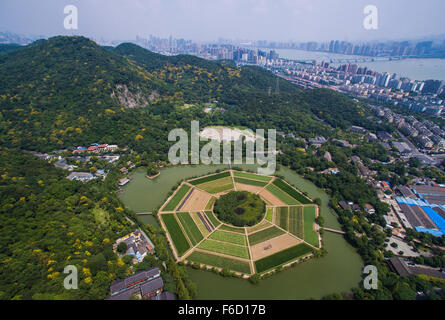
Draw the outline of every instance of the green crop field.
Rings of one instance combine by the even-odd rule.
[[[265,176],[253,174],[254,173],[249,173],[234,171],[234,176],[244,178],[258,180],[268,182],[273,178],[271,177]]]
[[[189,183],[196,186],[197,185],[212,181],[220,179],[226,177],[230,177],[230,172],[224,172],[222,173],[217,174],[209,176],[208,176],[201,178],[195,180],[189,181]]]
[[[214,194],[229,190],[234,188],[233,183],[232,177],[228,176],[230,177],[227,177],[212,181],[197,185],[197,187],[212,194]]]
[[[187,234],[188,237],[193,245],[195,245],[200,242],[203,238],[202,234],[201,233],[192,218],[188,212],[179,212],[178,211],[177,216]]]
[[[303,195],[297,191],[289,185],[280,179],[273,180],[273,184],[289,195],[300,203],[305,204],[311,204],[312,202]]]
[[[276,224],[280,226],[282,228],[286,230],[288,230],[289,226],[288,222],[289,220],[289,207],[279,207],[277,208],[276,209]]]
[[[304,209],[304,236],[305,234],[304,240],[318,248],[319,246],[319,237],[318,233],[314,230],[313,226],[315,221],[316,210],[316,206],[305,206]]]
[[[179,256],[182,256],[190,247],[190,246],[177,221],[174,214],[162,214],[161,217],[165,225],[170,236],[177,251]]]
[[[289,207],[289,229],[288,231],[301,239],[304,239],[304,235],[303,222],[304,221],[303,206],[299,206],[295,207]]]
[[[223,224],[219,229],[219,230],[228,231],[239,233],[245,234],[245,232],[243,228],[236,228]]]
[[[248,236],[250,246],[251,245],[252,246],[257,244],[263,242],[281,235],[285,233],[284,231],[274,226],[271,227],[260,231],[259,231]]]
[[[163,209],[163,211],[173,211],[188,192],[189,191],[191,187],[187,185],[183,184],[180,188],[174,195]]]
[[[241,261],[207,253],[196,251],[187,257],[187,260],[202,264],[204,264],[221,268],[225,268],[230,270],[247,274],[251,274],[250,265],[248,262]]]
[[[273,209],[271,208],[267,210],[266,216],[266,220],[270,222],[274,221],[273,220]]]
[[[210,239],[217,240],[230,243],[242,245],[247,245],[246,238],[244,235],[238,234],[216,230],[216,231],[211,234],[209,238]]]
[[[266,187],[267,190],[277,197],[286,204],[289,205],[296,205],[300,204],[299,202],[273,184],[271,184]]]
[[[210,233],[207,229],[204,224],[199,217],[197,212],[192,212],[194,213],[190,213],[190,215],[194,221],[199,230],[204,237],[208,235]]]
[[[268,227],[272,226],[272,224],[265,220],[262,221],[262,222],[252,227],[248,228],[247,229],[248,234],[250,234],[256,232],[256,231],[264,229]]]
[[[217,198],[215,197],[211,197],[205,208],[205,210],[211,210]]]
[[[235,176],[234,181],[237,183],[248,185],[256,186],[260,187],[264,187],[267,183],[267,182],[253,180],[236,177]]]
[[[214,212],[209,211],[205,211],[205,213],[207,217],[216,229],[221,223],[216,219],[216,218],[213,213]]]
[[[248,247],[244,246],[235,245],[233,244],[220,242],[208,239],[204,241],[198,246],[198,248],[214,252],[233,256],[248,259],[250,258]]]
[[[308,246],[303,243],[298,245],[284,250],[262,259],[255,261],[256,272],[260,273],[264,272],[296,259],[309,253],[313,250]]]

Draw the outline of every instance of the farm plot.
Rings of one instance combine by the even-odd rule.
[[[212,175],[211,175],[196,179],[188,181],[191,184],[196,186],[200,184],[202,184],[216,180],[227,177],[229,177],[231,176],[229,171],[220,173]]]
[[[245,228],[238,228],[232,227],[224,224],[218,229],[220,230],[234,232],[242,234],[245,234],[244,229]]]
[[[303,243],[295,246],[276,253],[274,254],[256,261],[255,262],[255,267],[257,272],[260,273],[264,272],[276,267],[294,260],[307,254],[312,252],[312,248]]]
[[[299,244],[303,241],[298,239],[288,234],[283,234],[281,235],[257,244],[250,247],[253,260],[258,260],[263,258],[274,254],[281,251]]]
[[[201,243],[198,247],[200,249],[218,253],[224,254],[241,258],[249,259],[250,257],[248,247],[244,246],[241,246],[233,244],[221,242],[207,239]]]
[[[237,183],[235,183],[236,189],[238,191],[245,191],[256,194],[257,193],[261,192],[263,189],[263,187],[254,186],[245,184]]]
[[[216,255],[211,254],[198,251],[195,251],[187,257],[187,260],[198,263],[221,268],[225,268],[233,271],[240,272],[246,274],[251,274],[250,264],[247,262]]]
[[[268,210],[267,208],[266,219],[267,221],[272,222],[273,220],[273,210],[274,210],[273,208],[269,208]]]
[[[219,230],[214,231],[209,237],[209,239],[217,240],[219,241],[231,243],[241,245],[247,245],[246,237],[243,235],[235,233],[221,231]]]
[[[230,177],[226,177],[216,180],[197,185],[197,187],[212,194],[216,194],[222,192],[233,189],[234,187],[232,177],[228,176]]]
[[[200,242],[203,238],[202,234],[201,233],[188,212],[179,212],[178,211],[177,216],[193,246]]]
[[[288,231],[289,225],[289,207],[278,207],[280,208],[276,208],[276,219],[275,223],[279,226],[287,231]]]
[[[213,224],[214,228],[217,228],[221,223],[218,221],[213,212],[209,211],[205,211],[205,214],[212,224]]]
[[[266,187],[267,190],[287,205],[296,205],[300,204],[300,203],[288,194],[273,184],[271,184]]]
[[[257,232],[249,235],[248,237],[250,246],[252,246],[270,239],[274,238],[283,234],[285,234],[285,232],[275,226],[271,227]]]
[[[182,206],[178,207],[177,211],[178,210],[185,211],[197,211],[204,210],[206,206],[206,205],[212,197],[212,196],[205,192],[195,189],[194,189],[191,194]]]
[[[205,219],[203,219],[201,218],[199,213],[195,212],[191,212],[190,215],[201,233],[205,238],[213,229],[211,228],[209,223],[208,222],[206,227]]]
[[[247,229],[247,233],[250,234],[251,234],[258,231],[272,226],[272,224],[265,220],[252,227],[248,228]]]
[[[216,197],[211,197],[206,205],[205,210],[210,210],[212,209],[214,204],[217,199]]]
[[[254,180],[247,179],[243,178],[235,177],[234,180],[236,183],[240,183],[241,184],[255,186],[259,187],[263,187],[267,185],[267,182]]]
[[[269,191],[268,192],[267,188],[262,190],[259,194],[266,202],[272,206],[284,206],[287,204],[279,199],[279,198]]]
[[[177,191],[167,204],[166,204],[162,210],[163,211],[174,211],[174,210],[178,205],[180,202],[188,192],[189,191],[191,187],[189,185],[183,184]]]
[[[319,236],[318,232],[314,230],[314,227],[316,215],[316,207],[314,206],[305,206],[304,209],[304,240],[310,244],[318,248],[319,246]]]
[[[289,207],[289,229],[288,231],[301,239],[304,239],[304,232],[303,223],[304,219],[303,206],[292,206],[294,207]]]
[[[281,179],[277,179],[273,181],[273,184],[297,201],[302,204],[310,204],[312,203],[309,199],[289,185],[282,180]]]
[[[161,217],[163,221],[172,240],[173,244],[176,249],[178,256],[182,256],[190,247],[190,246],[177,221],[174,214],[162,214]]]
[[[261,181],[268,182],[272,179],[272,177],[259,175],[251,173],[242,172],[236,171],[234,171],[234,176],[237,177],[250,179],[257,180]]]

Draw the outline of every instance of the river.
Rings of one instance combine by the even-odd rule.
[[[390,60],[376,57],[374,62],[351,62],[359,65],[360,66],[365,66],[372,70],[379,72],[383,72],[396,73],[400,76],[409,78],[413,80],[420,80],[420,81],[432,79],[439,80],[445,80],[445,59],[412,59]],[[347,55],[331,53],[288,49],[274,49],[282,58],[296,60],[316,60],[319,62],[323,61],[338,60],[360,60],[372,58],[363,56]]]
[[[330,293],[347,291],[360,283],[363,264],[362,260],[354,248],[347,243],[341,235],[325,232],[323,238],[328,253],[325,257],[308,261],[261,281],[258,285],[254,285],[245,280],[232,278],[228,279],[210,272],[188,269],[190,278],[198,285],[198,299],[298,299],[319,298]],[[190,166],[170,167],[161,171],[161,175],[153,180],[145,178],[145,170],[140,169],[133,174],[131,183],[124,187],[120,196],[122,200],[128,207],[137,212],[151,211],[162,204],[172,186],[176,184],[180,179],[203,174],[226,167],[222,165],[218,166],[201,166]],[[329,196],[323,191],[310,182],[302,178],[287,168],[282,168],[277,172],[285,177],[287,181],[307,192],[313,198],[319,198],[323,201],[320,211],[325,220],[325,226],[338,229],[340,227],[335,215],[328,207]],[[141,220],[146,223],[152,223],[158,226],[156,220],[149,216],[142,216]],[[253,169],[253,166],[243,165],[245,169]]]

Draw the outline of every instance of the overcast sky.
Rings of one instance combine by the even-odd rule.
[[[136,35],[143,36],[153,35],[165,37],[172,35],[178,38],[192,39],[198,41],[212,41],[218,38],[285,41],[356,40],[397,39],[415,38],[432,35],[445,34],[445,0],[245,0],[0,0],[0,31],[7,31],[27,35],[31,34],[49,36],[73,33],[90,37],[123,40],[135,39]],[[63,10],[67,4],[75,4],[79,11],[79,29],[75,32],[67,32],[63,26],[64,15]],[[363,23],[365,5],[375,5],[379,11],[379,30],[365,30]]]

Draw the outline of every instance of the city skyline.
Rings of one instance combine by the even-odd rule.
[[[290,41],[326,41],[334,39],[349,41],[367,41],[413,39],[437,36],[445,33],[445,22],[439,15],[445,8],[443,1],[429,0],[420,5],[414,0],[395,0],[390,3],[380,0],[371,3],[367,0],[350,1],[346,0],[335,0],[328,3],[320,0],[279,1],[255,0],[236,1],[230,0],[205,1],[201,0],[174,0],[167,3],[159,0],[128,0],[125,4],[115,1],[98,0],[93,3],[82,0],[47,0],[43,3],[26,0],[11,1],[5,0],[0,5],[0,30],[23,34],[44,35],[50,37],[56,35],[83,35],[88,37],[114,40],[133,39],[137,36],[145,37],[152,34],[162,37],[170,36],[198,41],[214,41],[219,38],[229,39],[262,40],[285,42]],[[63,10],[65,5],[75,5],[79,12],[79,30],[65,30],[63,24],[64,17]],[[378,30],[367,30],[363,27],[364,9],[370,3],[378,8]]]

